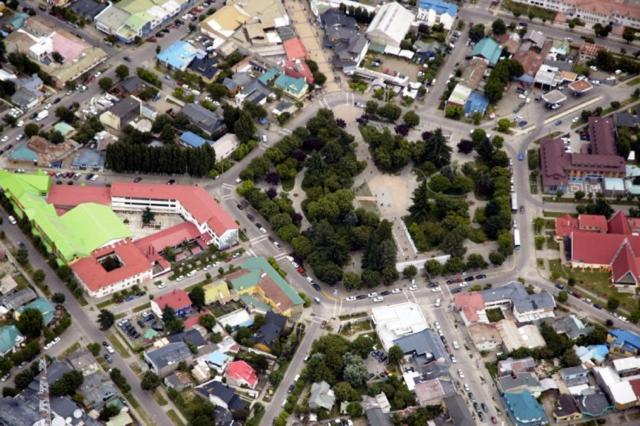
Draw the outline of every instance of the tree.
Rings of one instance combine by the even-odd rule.
[[[254,122],[252,116],[247,112],[243,110],[235,122],[233,128],[236,135],[241,142],[245,143],[252,139],[253,139],[256,130]]]
[[[498,123],[498,131],[505,133],[507,133],[509,130],[512,124],[511,120],[510,120],[506,118],[503,118],[498,120],[497,125]]]
[[[65,300],[65,295],[61,293],[54,293],[52,296],[52,301],[57,304],[64,304]]]
[[[130,72],[129,68],[126,65],[122,64],[116,67],[115,71],[116,75],[119,79],[119,80],[123,80],[129,76]]]
[[[636,30],[633,28],[629,27],[625,27],[622,36],[624,40],[630,43],[631,42],[635,40],[636,34]]]
[[[363,414],[363,409],[360,403],[358,402],[352,402],[347,405],[347,413],[350,417],[351,418],[355,419],[361,417]]]
[[[46,276],[44,272],[40,269],[37,270],[33,272],[32,279],[33,279],[35,283],[40,284],[45,281]]]
[[[155,373],[148,369],[143,375],[141,382],[141,388],[148,391],[156,389],[161,383],[160,379]]]
[[[95,357],[99,355],[101,351],[101,346],[100,344],[96,342],[93,342],[87,345],[87,349],[91,352],[91,354]]]
[[[368,376],[368,371],[365,363],[363,359],[357,355],[348,352],[343,355],[342,363],[345,367],[343,372],[343,376],[346,381],[350,383],[352,387],[358,388],[362,387],[366,383]]]
[[[39,310],[35,309],[27,309],[20,313],[18,321],[16,325],[22,334],[29,338],[35,338],[40,336],[44,325],[43,315]]]
[[[99,419],[106,422],[107,421],[113,417],[117,416],[120,412],[120,408],[117,406],[113,404],[105,404],[99,414]]]
[[[359,274],[349,271],[343,274],[343,283],[346,290],[350,291],[355,290],[359,290],[362,286],[362,281]]]
[[[430,276],[435,276],[440,275],[444,272],[444,268],[442,264],[436,260],[433,259],[429,260],[425,263],[425,269]]]
[[[620,300],[616,297],[614,296],[610,296],[607,300],[607,310],[613,312],[618,308],[620,304]]]
[[[400,362],[404,355],[404,353],[401,348],[397,345],[394,345],[390,347],[388,351],[389,363],[394,365]]]
[[[155,218],[155,213],[151,211],[149,207],[147,207],[142,213],[142,223],[146,225],[147,225],[153,222]]]
[[[356,401],[360,399],[360,393],[356,390],[348,383],[343,381],[344,382],[338,382],[334,387],[334,391],[335,395],[339,402]]]
[[[403,277],[409,279],[413,279],[417,274],[417,269],[415,266],[412,265],[406,266],[403,271]]]
[[[485,26],[482,24],[477,24],[469,28],[469,37],[472,42],[476,43],[480,41],[481,39],[485,37]]]
[[[195,286],[189,293],[189,297],[193,305],[200,311],[205,305],[205,293],[202,286]]]
[[[468,256],[466,266],[467,269],[483,269],[487,267],[487,263],[481,254],[477,253],[473,253]]]
[[[363,335],[359,335],[355,340],[351,342],[350,347],[350,351],[356,353],[362,358],[366,358],[373,348],[374,342],[370,337]]]
[[[109,329],[113,325],[115,321],[115,317],[113,313],[105,309],[101,309],[98,316],[98,322],[100,325],[101,330],[105,331]]]
[[[200,325],[206,329],[206,330],[211,331],[216,324],[216,322],[215,318],[211,315],[204,315],[199,318],[199,325]]]
[[[162,320],[169,334],[174,334],[180,332],[184,329],[184,325],[182,321],[176,315],[174,310],[170,306],[166,306],[163,310],[162,316]]]
[[[404,114],[403,119],[404,123],[411,127],[414,127],[419,125],[420,121],[420,117],[413,111],[409,111]]]
[[[366,102],[365,111],[367,114],[371,115],[375,115],[377,112],[379,105],[376,101],[370,100]]]
[[[395,122],[401,115],[402,111],[400,107],[390,102],[386,103],[386,104],[379,108],[377,112],[379,116],[386,119],[391,122]]]
[[[100,88],[105,91],[108,91],[113,85],[113,80],[109,77],[104,77],[100,79],[98,83]]]
[[[557,300],[561,303],[566,303],[568,299],[568,292],[563,290],[564,291],[560,291],[557,297]]]
[[[52,396],[56,396],[73,395],[76,391],[83,383],[83,376],[82,372],[76,370],[72,370],[74,371],[67,372],[50,387],[50,392]]]
[[[16,261],[21,265],[23,266],[27,264],[29,260],[28,257],[28,252],[27,250],[24,246],[20,246],[17,251],[15,257]]]
[[[504,264],[505,256],[500,252],[498,251],[494,251],[489,254],[489,259],[493,266],[498,266],[502,265],[503,262]]]
[[[115,383],[122,393],[128,393],[131,389],[131,388],[126,379],[122,374],[118,368],[114,368],[110,370],[110,376],[111,380]]]
[[[505,34],[507,30],[507,26],[506,25],[502,19],[496,19],[492,24],[492,33],[495,35],[501,35]]]

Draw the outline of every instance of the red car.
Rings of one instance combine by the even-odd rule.
[[[492,416],[491,419],[492,424],[497,424],[497,420],[496,417]]]
[[[306,273],[305,269],[301,266],[300,265],[297,269],[297,270],[301,275],[305,275]]]

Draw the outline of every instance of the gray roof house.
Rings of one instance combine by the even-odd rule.
[[[476,424],[472,419],[466,404],[463,398],[458,394],[444,399],[444,403],[449,417],[455,426],[473,426]]]
[[[324,47],[332,49],[334,53],[333,64],[338,68],[343,69],[348,72],[359,64],[367,50],[369,43],[364,34],[358,32],[356,23],[354,18],[347,16],[342,13],[330,9],[321,16],[321,20],[325,31],[325,35],[323,41]]]
[[[366,410],[367,424],[370,426],[391,426],[392,424],[389,418],[390,417],[389,413],[383,413],[380,407],[375,407]]]
[[[30,109],[36,106],[40,100],[41,96],[42,96],[40,92],[30,90],[22,87],[17,89],[15,93],[11,97],[11,102],[18,107],[25,111]]]
[[[193,345],[197,348],[207,345],[207,341],[203,337],[201,333],[196,329],[192,328],[179,333],[176,333],[169,336],[166,338],[171,342],[183,342],[189,345]]]
[[[95,373],[99,370],[99,366],[96,360],[90,352],[86,349],[81,349],[71,354],[67,357],[67,361],[72,367],[75,370],[81,371],[84,377]]]
[[[575,397],[576,401],[581,413],[586,417],[596,417],[604,415],[608,411],[614,407],[604,393],[598,389],[585,392],[581,395]]]
[[[238,396],[232,388],[218,381],[213,380],[195,388],[196,392],[209,400],[216,406],[222,407],[232,412],[236,412],[245,409],[248,404]]]
[[[554,311],[556,305],[553,296],[545,290],[538,293],[529,294],[525,288],[520,282],[513,281],[501,287],[495,287],[482,291],[483,298],[486,309],[497,307],[506,308],[511,306],[515,319],[519,322],[529,322],[555,316]]]
[[[593,329],[593,326],[587,326],[579,319],[574,315],[568,315],[562,318],[548,321],[549,325],[559,334],[566,334],[572,341],[582,336],[590,334]]]
[[[509,392],[518,392],[527,390],[536,397],[541,393],[541,384],[537,377],[532,373],[528,373],[513,374],[499,377],[497,381],[498,388],[502,393]]]
[[[99,411],[106,403],[116,397],[118,394],[114,384],[106,374],[102,372],[98,372],[84,377],[83,383],[78,390],[78,392],[83,398],[83,402],[86,406]]]
[[[506,359],[499,361],[497,366],[499,375],[512,374],[510,373],[534,372],[536,365],[536,361],[531,357],[524,358],[520,359],[515,359],[510,357]]]
[[[589,372],[584,366],[580,365],[579,366],[564,368],[559,371],[560,376],[568,388],[569,387],[577,386],[579,385],[588,383],[588,374]]]
[[[130,96],[119,100],[108,110],[102,113],[99,118],[102,124],[116,130],[120,130],[128,124],[140,116],[142,104],[138,99],[132,96]]]
[[[26,402],[18,398],[6,397],[2,397],[0,400],[0,425],[26,425],[30,426],[34,425],[41,420],[41,417],[36,406],[36,408],[30,407]]]
[[[309,408],[312,410],[316,410],[320,409],[331,410],[335,402],[335,395],[333,391],[328,383],[324,381],[312,384],[310,396],[309,401]]]
[[[419,365],[423,365],[435,362],[448,366],[450,363],[450,359],[441,340],[433,330],[426,329],[419,332],[396,339],[393,343],[400,347],[405,355],[411,354]]]
[[[8,310],[13,310],[17,309],[26,304],[36,299],[37,295],[35,291],[28,287],[6,295],[0,298],[0,304]]]
[[[144,358],[151,370],[153,370],[159,377],[164,377],[177,369],[179,363],[183,361],[189,362],[193,359],[193,355],[187,344],[181,341],[177,342],[172,342],[158,349],[147,351],[144,354]]]
[[[226,130],[224,120],[221,116],[205,108],[198,104],[188,103],[183,107],[182,112],[191,123],[210,134],[223,134]]]

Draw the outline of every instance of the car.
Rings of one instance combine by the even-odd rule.
[[[374,298],[378,296],[378,293],[376,292],[370,292],[372,293],[368,293],[368,297],[370,298]]]
[[[248,220],[253,221],[255,220],[255,218],[252,214],[248,213],[247,214],[246,216]]]
[[[170,179],[167,183],[168,185],[172,185],[175,184],[176,180],[174,179]]]
[[[113,359],[109,353],[105,353],[107,354],[104,354],[104,358],[106,362],[111,363],[113,362]]]
[[[554,125],[558,126],[562,124],[562,120],[556,120],[554,123]]]
[[[6,382],[10,376],[10,373],[5,374],[0,380],[3,382]]]
[[[457,362],[456,358],[454,358],[456,357],[452,355],[451,354],[450,359],[453,364],[456,364]]]
[[[602,307],[598,304],[593,304],[593,307],[597,309],[602,309]]]
[[[355,296],[347,296],[345,300],[349,302],[352,301],[356,301],[357,299],[357,297]]]
[[[434,294],[435,293],[442,291],[440,287],[438,286],[431,288],[431,290]]]
[[[133,182],[135,183],[139,183],[142,179],[141,177],[137,177],[135,178],[134,178]]]
[[[476,279],[472,276],[467,276],[469,277],[465,277],[464,280],[466,282],[470,282],[475,280]]]
[[[488,407],[485,403],[481,403],[481,407],[484,412],[487,413],[489,412]]]
[[[464,374],[462,370],[460,369],[457,370],[458,375],[460,378],[464,378]]]
[[[409,289],[410,291],[414,291],[418,289],[418,286],[417,285],[413,285],[409,287]]]
[[[384,298],[380,296],[373,298],[373,302],[376,303],[378,303],[383,302]]]
[[[321,288],[319,284],[315,283],[313,283],[312,286],[316,291],[321,291]]]
[[[525,153],[522,151],[521,150],[518,154],[518,159],[519,161],[523,161],[525,157]]]
[[[16,125],[18,126],[16,127],[22,127],[24,125],[24,121],[23,120],[19,120],[21,121],[18,121]]]
[[[456,350],[460,348],[460,346],[458,342],[454,340],[452,343],[453,346]]]
[[[564,290],[564,285],[560,284],[561,283],[556,283],[555,286],[557,288],[560,290]]]
[[[441,330],[439,329],[441,328],[439,323],[437,320],[434,324],[434,326],[437,330]]]
[[[581,117],[577,116],[572,119],[572,123],[575,123],[581,119],[579,118]]]
[[[356,298],[356,300],[360,300],[368,298],[367,297],[367,296],[363,294],[359,295],[357,295]]]
[[[490,419],[492,424],[497,424],[498,422],[496,417],[494,416],[493,415]]]
[[[439,298],[437,298],[434,305],[436,306],[434,307],[440,307],[441,305],[441,299]]]
[[[262,234],[267,234],[267,232],[266,228],[262,227],[259,229]]]
[[[485,274],[477,274],[475,277],[476,280],[485,279],[487,278],[487,275]]]
[[[382,296],[387,296],[393,293],[390,292],[392,291],[386,290],[384,291],[383,291],[379,294]]]
[[[10,215],[8,217],[9,222],[13,225],[15,225],[17,222],[14,216]]]
[[[9,137],[8,135],[4,135],[0,140],[3,142],[4,142],[8,141]]]
[[[306,273],[305,269],[301,266],[297,266],[296,269],[297,272],[304,276]]]
[[[393,288],[395,289],[391,290],[391,293],[394,294],[398,294],[402,292],[403,291],[399,288]]]

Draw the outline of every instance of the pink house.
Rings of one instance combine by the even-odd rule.
[[[256,372],[247,362],[240,360],[229,363],[225,372],[225,376],[228,384],[232,386],[241,387],[247,387],[254,390],[258,383],[258,378]]]

